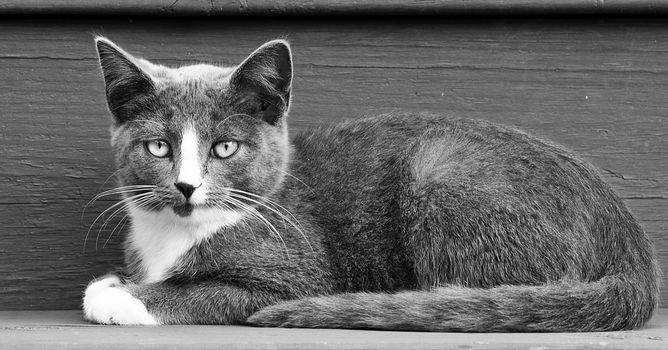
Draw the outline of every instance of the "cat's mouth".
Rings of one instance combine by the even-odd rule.
[[[186,202],[184,203],[173,206],[173,210],[178,216],[185,217],[190,216],[194,209],[194,205],[190,203]]]

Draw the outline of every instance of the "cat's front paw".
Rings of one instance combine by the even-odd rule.
[[[130,294],[123,284],[119,277],[112,275],[104,277],[89,284],[84,294],[83,305],[84,317],[90,321],[103,324],[134,325],[155,325],[159,324],[158,320],[149,313],[143,302]]]

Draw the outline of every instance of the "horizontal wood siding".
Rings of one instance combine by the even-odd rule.
[[[90,15],[146,15],[169,16],[228,16],[267,15],[275,16],[292,15],[444,15],[473,15],[582,14],[647,14],[668,13],[668,2],[661,0],[494,0],[318,0],[124,0],[0,0],[0,14],[45,14],[58,15],[67,14]]]
[[[295,60],[294,105],[290,119],[293,130],[399,109],[444,112],[514,125],[565,145],[592,161],[626,201],[656,244],[656,250],[664,270],[668,271],[668,28],[664,19],[472,19],[464,20],[431,18],[339,19],[119,18],[4,18],[0,23],[0,206],[0,309],[70,309],[79,307],[81,292],[88,281],[120,263],[121,233],[109,236],[117,220],[99,232],[99,225],[94,225],[86,242],[85,235],[96,216],[113,203],[110,199],[90,205],[82,215],[82,208],[95,194],[112,185],[104,182],[114,172],[108,138],[109,117],[105,105],[103,86],[92,41],[92,33],[106,34],[129,51],[173,66],[202,61],[233,65],[266,40],[281,36],[292,41]],[[663,290],[663,306],[668,305],[668,291]]]

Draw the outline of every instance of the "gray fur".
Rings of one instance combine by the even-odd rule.
[[[358,328],[441,331],[601,331],[638,328],[649,319],[658,302],[657,268],[650,241],[619,197],[602,181],[595,168],[564,148],[507,127],[445,115],[407,114],[384,115],[300,133],[287,143],[287,124],[292,67],[288,45],[277,42],[254,54],[237,69],[211,77],[178,82],[162,78],[148,96],[117,82],[142,80],[141,69],[117,69],[134,61],[98,45],[107,88],[108,100],[116,121],[112,133],[122,185],[156,184],[161,201],[155,209],[184,206],[183,199],[172,186],[180,155],[166,161],[148,157],[139,144],[141,140],[158,135],[177,145],[181,125],[193,122],[204,141],[230,137],[241,140],[245,151],[225,163],[208,162],[203,170],[215,175],[220,186],[233,187],[264,196],[288,210],[301,225],[300,231],[275,213],[259,205],[256,209],[280,231],[282,243],[259,221],[251,218],[224,230],[190,250],[171,271],[167,281],[142,285],[135,251],[127,250],[128,277],[126,287],[165,324],[247,324],[264,326]],[[119,119],[116,104],[127,106]]]

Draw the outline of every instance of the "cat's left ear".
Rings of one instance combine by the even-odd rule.
[[[145,68],[140,67],[150,65],[145,61],[138,59],[126,52],[108,39],[99,36],[95,38],[95,42],[106,87],[106,94],[108,106],[112,114],[117,125],[123,124],[135,117],[136,111],[153,93],[155,89],[154,80]]]
[[[284,40],[274,40],[266,43],[253,52],[250,56],[237,67],[230,80],[230,86],[234,93],[251,99],[251,113],[273,125],[277,124],[280,119],[288,115],[290,103],[291,87],[293,71],[291,50],[288,42]]]

